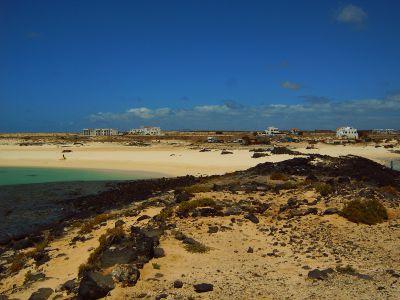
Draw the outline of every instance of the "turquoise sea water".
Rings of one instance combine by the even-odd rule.
[[[55,168],[36,168],[28,167],[30,168],[20,167],[0,167],[0,185],[9,185],[24,184],[37,183],[54,182],[77,181],[92,181],[115,180],[130,180],[152,178],[163,177],[159,174],[153,174],[142,172],[106,170],[98,169],[77,169]]]

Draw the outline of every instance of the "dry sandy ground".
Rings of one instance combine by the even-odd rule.
[[[153,299],[160,294],[167,293],[169,299],[400,299],[400,281],[386,272],[392,269],[400,271],[400,222],[398,213],[387,222],[375,226],[359,225],[350,222],[336,215],[310,215],[289,220],[276,218],[276,213],[280,206],[293,196],[293,192],[284,191],[277,195],[267,194],[258,192],[249,194],[234,194],[227,192],[197,193],[198,198],[207,197],[235,202],[253,197],[273,205],[266,213],[258,216],[261,223],[255,224],[237,215],[232,223],[232,216],[173,219],[176,229],[210,247],[208,253],[191,253],[185,250],[182,243],[174,238],[174,230],[168,230],[160,240],[160,246],[165,250],[166,256],[150,260],[141,271],[140,279],[134,287],[124,287],[119,285],[104,299]],[[48,287],[56,289],[59,284],[76,277],[79,265],[86,261],[93,247],[97,247],[99,236],[114,225],[115,219],[107,221],[107,225],[93,231],[91,239],[77,243],[75,247],[68,245],[77,232],[77,228],[70,228],[63,237],[49,244],[52,260],[37,269],[46,274],[47,279],[35,283],[10,295],[20,299],[28,299],[29,295],[40,287]],[[334,272],[325,280],[313,280],[306,278],[310,269],[334,268],[338,265],[350,265],[360,273],[372,277],[367,279],[344,273]],[[18,287],[22,287],[25,273],[32,267],[28,267],[4,281],[0,291],[9,294],[7,290],[14,284]],[[123,217],[126,229],[135,224],[138,217],[144,214],[154,216],[160,211],[160,207],[150,207],[135,217]],[[215,286],[212,292],[199,294],[194,291],[193,285],[199,283],[211,283]],[[311,202],[318,196],[313,190],[298,196]],[[183,287],[179,289],[173,287],[173,282],[178,279],[183,282]],[[207,233],[210,225],[219,227],[218,233]],[[68,295],[58,293],[58,299],[69,299]],[[325,209],[325,204],[321,202],[316,206],[320,209]],[[248,252],[249,246],[253,249],[253,253]],[[140,224],[145,224],[148,220],[143,220]],[[158,264],[160,268],[154,268],[154,264]],[[289,241],[296,238],[295,242]]]
[[[222,174],[238,170],[243,170],[265,161],[277,162],[290,158],[289,154],[255,159],[251,158],[252,153],[247,150],[232,150],[234,154],[221,155],[221,150],[216,149],[209,152],[202,152],[183,146],[178,147],[168,146],[156,146],[141,148],[110,144],[90,144],[83,146],[75,146],[63,148],[53,145],[23,147],[14,145],[0,145],[0,166],[58,167],[63,168],[83,168],[106,169],[133,171],[141,171],[153,173],[159,173],[169,176]],[[67,160],[59,160],[62,156],[61,151],[64,149],[72,149],[72,153],[65,153]]]
[[[103,143],[90,143],[83,146],[62,147],[55,145],[34,146],[0,145],[0,166],[42,167],[106,169],[155,173],[159,176],[204,175],[223,174],[229,172],[246,169],[262,162],[276,162],[291,158],[291,155],[275,155],[254,159],[248,147],[236,146],[236,149],[228,149],[234,154],[221,155],[221,149],[214,149],[209,152],[201,152],[197,149],[192,149],[183,143],[168,143],[154,144],[150,147],[134,147]],[[373,146],[351,145],[344,146],[320,144],[316,145],[316,149],[305,149],[305,144],[287,144],[300,152],[326,154],[332,156],[337,156],[350,154],[362,156],[387,165],[389,160],[400,159],[400,155],[391,152],[383,147],[377,148]],[[67,160],[61,160],[63,149],[71,149],[72,153],[65,153]]]

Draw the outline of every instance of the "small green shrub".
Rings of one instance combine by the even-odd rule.
[[[155,269],[159,270],[161,267],[158,263],[152,263],[153,270],[154,269]]]
[[[285,174],[278,172],[274,172],[270,175],[270,179],[272,180],[287,181],[288,179],[288,178]]]
[[[316,183],[314,186],[315,190],[323,196],[326,196],[333,192],[333,188],[332,185],[325,183]]]
[[[177,209],[178,214],[179,213],[183,213],[191,211],[198,207],[206,207],[208,206],[216,208],[215,207],[217,206],[215,200],[214,200],[210,198],[202,198],[198,199],[195,199],[193,200],[180,203]]]
[[[114,215],[116,214],[108,214],[104,213],[98,215],[92,219],[83,224],[82,225],[79,232],[77,233],[82,234],[86,234],[91,232],[95,226],[108,220],[116,216]]]
[[[210,249],[210,248],[203,244],[197,241],[196,242],[188,244],[184,244],[186,245],[184,246],[187,251],[193,253],[205,253],[209,251]]]
[[[359,200],[353,200],[346,204],[341,213],[341,215],[347,219],[352,222],[358,223],[362,223],[370,225],[383,222],[383,221],[388,219],[387,209],[377,200],[367,200],[363,201]]]
[[[159,219],[164,220],[164,221],[171,217],[172,217],[174,209],[172,208],[174,207],[165,207],[165,208],[161,210],[158,216],[159,216]]]
[[[346,267],[338,266],[336,267],[336,271],[340,273],[348,274],[352,274],[356,273],[356,271],[352,266],[348,265]]]

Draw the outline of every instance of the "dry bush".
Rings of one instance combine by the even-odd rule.
[[[347,219],[352,222],[358,223],[362,223],[366,224],[371,225],[382,222],[388,219],[387,209],[377,200],[364,200],[366,201],[358,200],[354,200],[347,203],[340,214]]]
[[[81,227],[78,233],[81,234],[86,234],[91,232],[95,226],[109,220],[110,219],[116,216],[114,215],[116,214],[108,214],[104,213],[98,215],[92,219],[81,225]]]
[[[182,190],[190,194],[199,193],[203,193],[212,191],[212,187],[208,185],[202,184],[196,184],[191,186],[182,188]]]
[[[288,178],[285,174],[278,172],[273,172],[270,176],[270,178],[271,180],[286,181],[288,180]]]
[[[333,188],[332,185],[325,183],[323,183],[319,182],[321,183],[316,183],[314,186],[315,190],[323,196],[327,196],[329,194],[333,192]]]
[[[213,207],[215,208],[217,206],[216,201],[210,198],[199,198],[201,199],[196,199],[180,203],[177,209],[178,214],[179,213],[183,213],[191,211],[198,207]]]
[[[184,244],[186,245],[184,246],[187,251],[193,253],[205,253],[209,251],[210,249],[210,248],[203,244],[197,241],[193,242],[195,243]]]

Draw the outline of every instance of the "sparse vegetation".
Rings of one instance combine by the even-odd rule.
[[[366,200],[364,201],[356,199],[346,204],[341,213],[341,215],[347,219],[352,222],[358,223],[362,223],[366,224],[371,225],[382,222],[388,219],[387,209],[377,200]]]
[[[326,196],[333,192],[333,188],[332,185],[325,183],[319,182],[314,185],[315,190],[323,196]]]
[[[285,174],[278,172],[274,172],[270,175],[270,179],[272,180],[283,181],[287,181],[288,179],[288,178]]]
[[[215,207],[217,206],[216,201],[210,198],[199,198],[201,199],[196,199],[180,203],[177,209],[178,214],[179,213],[183,213],[191,211],[198,207],[206,207],[208,206],[216,208]]]
[[[153,270],[154,269],[155,269],[159,270],[161,267],[158,263],[152,263]]]
[[[337,272],[347,274],[352,274],[356,273],[356,270],[350,265],[348,265],[344,267],[342,266],[337,266],[336,269]]]
[[[391,186],[384,186],[379,189],[382,193],[385,193],[393,195],[397,195],[399,193],[395,187]]]
[[[78,233],[81,234],[86,234],[91,232],[95,226],[104,222],[116,216],[114,215],[116,214],[109,214],[103,213],[105,214],[100,214],[83,224],[82,225]]]
[[[192,242],[194,243],[188,243],[184,246],[187,251],[193,253],[205,253],[209,251],[210,249],[210,248],[200,242],[196,241]]]
[[[203,193],[212,191],[212,187],[208,185],[202,184],[197,184],[188,187],[184,187],[182,190],[188,193],[194,194],[195,193]]]

